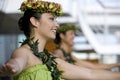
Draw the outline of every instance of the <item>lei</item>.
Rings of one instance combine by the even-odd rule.
[[[51,13],[57,16],[61,16],[62,14],[62,9],[60,4],[52,2],[45,1],[33,0],[26,0],[28,1],[24,1],[21,5],[20,9],[23,13],[24,12],[28,10],[32,10],[33,12],[44,13]]]
[[[65,52],[65,50],[61,48],[62,51],[64,56],[65,56],[67,62],[74,64],[75,62],[75,61],[72,57],[70,53]]]
[[[64,71],[59,71],[57,67],[57,63],[55,62],[55,58],[57,57],[52,56],[45,48],[43,52],[39,52],[38,49],[38,44],[39,44],[37,39],[35,42],[30,39],[27,39],[23,41],[22,43],[23,44],[21,45],[28,44],[33,52],[33,54],[42,60],[43,64],[45,64],[50,72],[51,72],[51,77],[52,75],[53,80],[60,80],[61,75],[63,72]],[[33,38],[32,37],[32,39],[33,39]]]

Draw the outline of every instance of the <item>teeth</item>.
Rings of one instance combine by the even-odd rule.
[[[56,33],[56,30],[52,30],[52,31]]]

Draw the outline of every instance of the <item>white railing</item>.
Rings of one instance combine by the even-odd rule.
[[[97,36],[93,31],[89,25],[88,24],[86,20],[85,21],[84,13],[82,13],[82,11],[79,6],[79,3],[78,6],[78,13],[79,11],[78,17],[78,21],[80,25],[80,27],[83,32],[85,36],[88,40],[90,44],[93,48],[98,54],[120,54],[120,44],[108,44],[110,43],[106,44],[101,44],[100,40],[98,40],[96,36]],[[107,40],[107,37],[106,37],[104,41],[106,42],[110,40],[109,37]],[[104,35],[103,36],[108,36],[106,35],[102,34]]]

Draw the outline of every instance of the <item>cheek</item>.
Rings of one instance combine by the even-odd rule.
[[[74,39],[71,35],[69,38],[67,38],[69,42],[69,43],[74,44]]]
[[[68,43],[72,42],[72,39],[70,37],[66,37],[65,39],[67,43],[68,41]]]
[[[45,32],[48,32],[50,30],[50,26],[46,23],[46,25],[45,23],[41,30]]]

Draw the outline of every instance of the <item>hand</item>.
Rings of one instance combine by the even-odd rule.
[[[12,60],[7,61],[0,69],[0,76],[10,76],[15,75],[18,71],[19,68],[16,64],[18,63],[16,61],[11,59]]]
[[[0,76],[9,76],[13,75],[17,72],[14,68],[14,66],[9,64],[9,63],[5,64],[4,64],[0,70]]]

